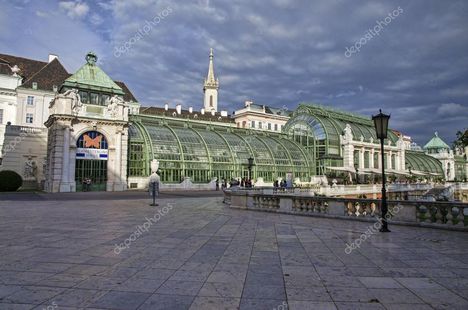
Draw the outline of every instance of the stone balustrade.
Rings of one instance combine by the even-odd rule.
[[[21,133],[30,134],[40,134],[48,131],[47,130],[46,128],[39,128],[23,126],[13,125],[7,125],[5,128],[6,135],[7,134],[17,134]]]
[[[266,189],[254,189],[250,190],[224,190],[225,197],[224,201],[232,207],[237,208],[280,213],[360,220],[365,221],[374,221],[381,216],[380,200],[374,199],[341,198],[317,196],[295,195],[290,188],[290,192],[263,193]],[[411,201],[397,200],[388,200],[388,206],[389,212],[388,219],[390,223],[468,231],[468,204],[456,202]]]

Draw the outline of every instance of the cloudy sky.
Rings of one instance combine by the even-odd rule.
[[[49,53],[55,53],[71,73],[84,63],[84,55],[91,50],[98,54],[100,66],[114,79],[125,81],[143,105],[163,106],[165,102],[201,109],[203,79],[206,74],[209,48],[215,48],[215,71],[220,81],[220,108],[231,112],[241,106],[249,98],[257,103],[293,109],[301,102],[317,103],[370,116],[381,108],[392,115],[391,127],[409,134],[421,145],[436,131],[449,143],[454,140],[456,131],[468,127],[468,2],[463,0],[362,1],[326,0],[321,1],[303,0],[180,0],[176,1],[154,0],[77,0],[65,1],[43,0],[0,0],[0,52],[45,60]]]

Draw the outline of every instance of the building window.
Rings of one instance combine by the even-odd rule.
[[[251,121],[251,128],[255,128],[255,121]]]
[[[274,130],[277,131],[278,131],[278,124],[274,124]]]
[[[246,128],[246,121],[243,121],[242,124],[242,128]]]
[[[262,123],[263,122],[259,122],[258,127],[260,129],[262,129],[263,128]]]
[[[31,124],[33,123],[33,114],[31,113],[27,113],[26,116],[26,123]]]
[[[108,101],[110,98],[110,96],[108,95],[101,95],[100,100],[100,105],[105,106],[107,106],[108,102]]]
[[[213,97],[214,96],[210,95],[210,107],[213,107]]]
[[[90,104],[99,105],[99,95],[95,93],[91,93],[90,96]]]
[[[1,109],[0,110],[0,124],[3,124],[3,111],[5,110]]]
[[[268,126],[268,130],[271,130],[271,123],[268,123],[267,128]]]
[[[83,91],[79,91],[79,95],[82,103],[87,104],[89,103],[88,93]]]
[[[34,96],[28,96],[27,99],[27,105],[34,105]]]

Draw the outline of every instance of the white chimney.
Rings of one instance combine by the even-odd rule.
[[[200,112],[203,116],[205,114],[205,110],[203,107]]]
[[[227,111],[221,111],[221,116],[223,117],[227,117],[228,114]]]
[[[211,110],[211,115],[214,116],[215,115],[215,111],[213,110]]]
[[[165,111],[168,111],[169,106],[168,103],[165,103],[164,107]]]
[[[54,54],[49,54],[48,59],[49,64],[51,62],[55,59],[58,59],[58,56]]]
[[[193,108],[191,105],[189,108],[189,112],[190,114],[193,113]]]
[[[179,114],[181,114],[181,107],[182,109],[181,104],[177,104],[176,106],[176,110],[177,114],[181,115]]]

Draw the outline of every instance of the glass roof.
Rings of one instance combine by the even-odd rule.
[[[209,169],[210,165],[226,164],[229,169],[239,171],[245,168],[249,157],[253,157],[256,171],[273,172],[289,172],[313,175],[314,164],[305,151],[299,144],[289,140],[281,134],[255,134],[247,130],[229,128],[225,126],[208,125],[198,125],[188,126],[182,122],[169,124],[144,117],[141,121],[134,121],[129,128],[130,143],[134,142],[143,143],[148,146],[148,158],[154,158],[160,161],[190,163],[190,167],[194,169]]]
[[[284,127],[284,131],[289,134],[300,134],[301,131],[313,136],[315,140],[321,140],[326,141],[327,145],[336,148],[340,148],[340,138],[347,124],[350,125],[353,135],[353,139],[359,141],[362,137],[365,142],[371,142],[378,143],[373,123],[371,119],[365,117],[331,109],[320,106],[301,104]],[[389,129],[388,132],[388,137],[395,146],[398,139],[395,133]],[[309,130],[305,131],[303,126],[307,126]]]
[[[409,150],[405,152],[405,159],[406,161],[405,166],[408,171],[411,168],[412,171],[416,171],[423,172],[429,174],[437,174],[443,176],[444,174],[441,162],[435,158],[425,154],[426,153],[415,151],[409,151]]]

